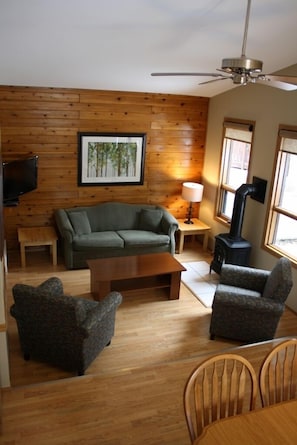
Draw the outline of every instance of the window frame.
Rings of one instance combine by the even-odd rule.
[[[280,257],[282,256],[286,257],[295,264],[297,264],[297,257],[292,256],[288,251],[284,250],[278,245],[274,244],[274,240],[276,237],[276,228],[278,220],[278,216],[284,216],[297,222],[297,212],[295,213],[283,207],[278,203],[281,195],[281,190],[284,186],[284,182],[283,178],[286,168],[287,154],[294,154],[297,158],[297,153],[288,151],[282,148],[283,146],[283,139],[293,139],[297,141],[297,126],[280,125],[278,133],[274,165],[272,175],[273,178],[267,211],[266,223],[264,232],[263,247],[270,252]]]
[[[251,166],[252,152],[255,129],[255,121],[251,121],[235,119],[231,118],[225,118],[223,124],[223,129],[221,146],[219,179],[218,180],[217,193],[215,211],[215,219],[229,226],[230,225],[232,214],[230,218],[225,214],[223,212],[224,201],[225,197],[228,192],[233,194],[235,199],[236,190],[232,187],[224,182],[225,178],[228,176],[229,170],[229,166],[225,169],[225,160],[228,148],[226,146],[226,140],[231,138],[226,138],[226,132],[233,129],[235,130],[251,132],[250,142],[244,141],[250,144],[250,151],[249,158],[247,166],[247,182],[249,182],[251,174]],[[242,141],[241,138],[237,140]]]

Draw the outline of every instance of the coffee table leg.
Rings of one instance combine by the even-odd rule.
[[[172,272],[171,275],[170,294],[170,299],[179,299],[180,287],[181,272]]]
[[[25,247],[24,243],[21,242],[20,245],[21,261],[21,267],[25,267],[26,265],[26,258]]]
[[[93,295],[95,300],[102,300],[111,290],[111,282],[109,281],[98,281],[95,276],[94,277],[92,273],[91,275],[91,292]]]
[[[54,240],[51,246],[51,251],[53,263],[54,266],[58,265],[57,264],[57,242]]]

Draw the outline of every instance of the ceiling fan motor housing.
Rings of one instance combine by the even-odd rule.
[[[227,58],[222,60],[222,69],[227,72],[230,73],[239,73],[237,74],[246,73],[260,73],[262,70],[263,62],[259,60],[247,58],[248,57],[241,57],[239,58]]]

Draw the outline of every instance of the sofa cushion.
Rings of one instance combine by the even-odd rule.
[[[169,236],[162,234],[157,234],[153,232],[149,231],[135,230],[121,230],[117,232],[122,239],[127,247],[138,246],[157,246],[168,245],[170,241]]]
[[[73,228],[77,235],[87,234],[91,234],[91,229],[88,217],[86,211],[74,211],[72,212],[68,212],[68,215],[71,222]]]
[[[122,203],[117,203],[110,202],[106,203],[103,203],[96,206],[90,206],[87,210],[88,217],[91,225],[92,232],[109,231],[115,231],[121,229],[137,229],[140,209],[137,205]]]
[[[75,236],[72,244],[74,250],[79,251],[92,250],[96,250],[102,248],[124,248],[124,241],[116,232],[112,231],[105,231],[101,232],[94,232],[87,235]]]
[[[160,209],[141,209],[139,219],[139,229],[142,230],[147,231],[158,232],[160,229],[160,224],[162,219],[163,213]]]

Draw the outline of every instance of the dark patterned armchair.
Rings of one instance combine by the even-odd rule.
[[[77,297],[66,296],[63,292],[63,285],[59,278],[52,277],[37,287],[17,283],[12,290],[14,299],[14,303],[10,310],[11,315],[16,319],[20,342],[22,351],[26,360],[32,358],[43,361],[70,371],[74,371],[79,375],[83,375],[85,371],[98,354],[110,343],[114,333],[115,318],[116,310],[122,299],[121,293],[113,292],[109,293],[102,301],[97,302]]]
[[[272,271],[228,264],[224,264],[221,270],[220,281],[217,287],[214,297],[210,327],[210,336],[212,340],[217,336],[242,341],[246,343],[256,342],[268,340],[273,338],[280,318],[285,308],[285,302],[293,285],[290,260],[280,257]]]

